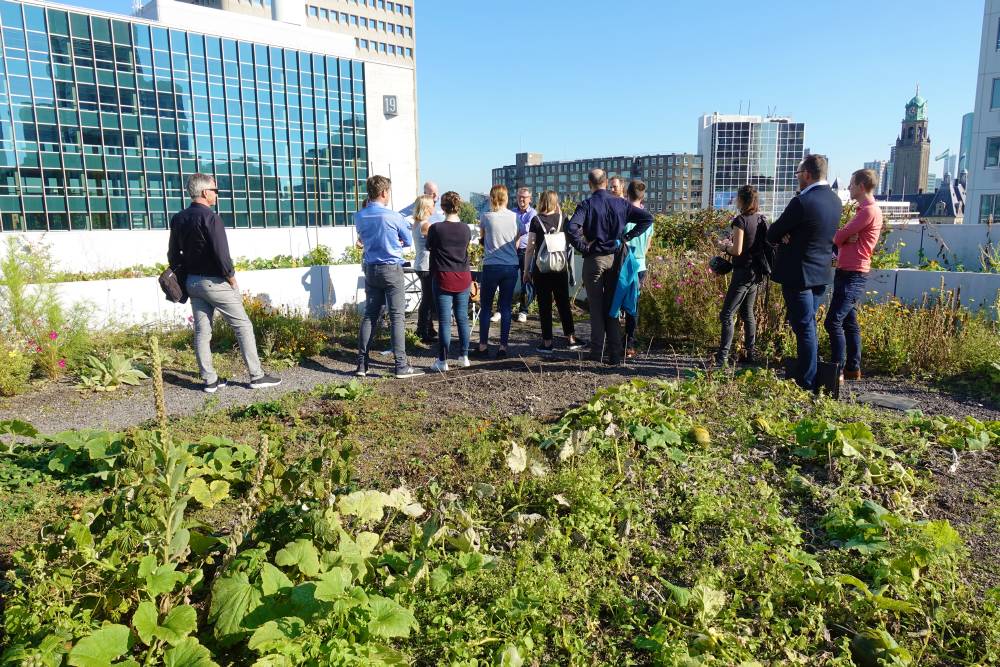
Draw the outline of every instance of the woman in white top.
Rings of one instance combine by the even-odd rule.
[[[491,210],[480,217],[480,241],[484,249],[480,294],[481,304],[479,346],[470,352],[470,357],[488,357],[488,343],[494,296],[499,291],[498,307],[501,317],[500,345],[497,354],[498,359],[506,358],[511,325],[513,297],[519,270],[519,262],[516,246],[521,235],[516,214],[507,208],[508,192],[504,185],[495,185],[490,189]]]
[[[426,247],[427,232],[432,224],[429,220],[434,210],[434,198],[425,194],[416,198],[413,207],[413,214],[412,233],[416,255],[413,263],[413,267],[419,278],[422,292],[420,304],[418,309],[417,334],[423,343],[430,343],[436,340],[437,336],[434,327],[434,322],[437,316],[436,300],[433,293],[429,259],[430,254]]]

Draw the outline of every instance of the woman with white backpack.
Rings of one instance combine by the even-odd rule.
[[[542,344],[536,348],[539,353],[553,353],[553,336],[552,307],[554,298],[562,324],[563,333],[567,336],[570,349],[574,350],[583,347],[576,338],[569,294],[569,276],[571,256],[565,230],[567,220],[562,212],[558,196],[554,191],[546,191],[540,197],[537,215],[531,220],[528,232],[528,242],[523,269],[523,280],[525,284],[533,283],[537,300],[542,333]]]

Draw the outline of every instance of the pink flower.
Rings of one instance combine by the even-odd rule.
[[[656,283],[654,283],[654,288],[659,289],[663,288],[662,287],[662,284],[658,282]]]
[[[55,341],[58,337],[58,333],[55,331],[50,331],[49,335],[49,339]]]
[[[36,345],[35,347],[35,351],[36,353],[40,353],[43,351],[41,346],[40,345]]]
[[[59,368],[64,369],[65,369],[66,365],[66,363],[65,359],[59,359],[58,364]]]
[[[683,302],[683,298],[679,295],[677,297],[676,295],[675,301],[677,304],[681,304]]]

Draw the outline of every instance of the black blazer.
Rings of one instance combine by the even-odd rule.
[[[768,229],[767,238],[777,249],[772,278],[784,287],[795,289],[805,289],[831,283],[833,279],[832,257],[833,251],[833,237],[839,225],[842,211],[842,204],[838,195],[827,185],[818,185],[807,192],[794,197],[779,218]],[[789,235],[791,240],[787,245],[781,241],[785,235]]]

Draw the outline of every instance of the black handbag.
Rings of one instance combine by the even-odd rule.
[[[188,298],[184,284],[185,280],[183,275],[179,275],[177,271],[169,267],[161,273],[158,279],[159,284],[168,301],[182,304],[187,302]]]
[[[714,256],[709,261],[709,266],[713,273],[721,276],[730,273],[733,269],[733,263],[721,256]]]

